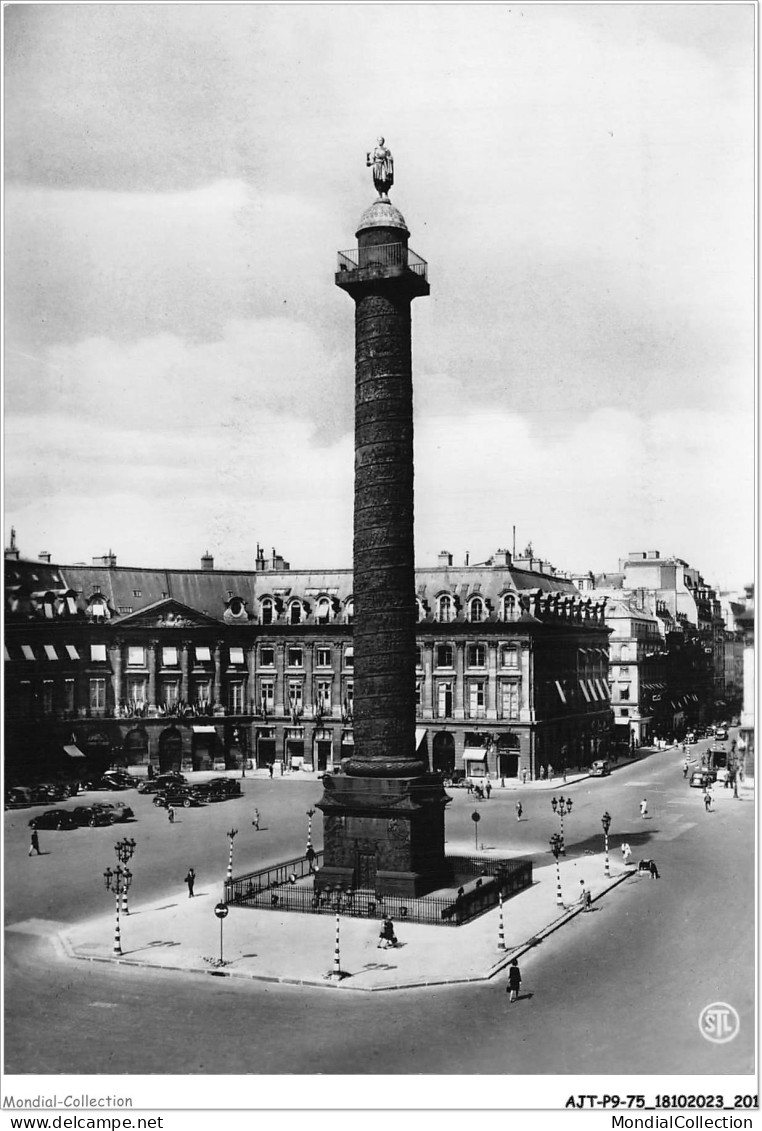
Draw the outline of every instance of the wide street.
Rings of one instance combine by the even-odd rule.
[[[5,1071],[14,1074],[241,1074],[734,1074],[754,1071],[754,806],[750,791],[736,802],[727,794],[706,814],[699,790],[690,789],[682,774],[680,751],[672,749],[648,755],[605,778],[587,779],[555,791],[573,797],[573,811],[565,822],[567,852],[583,878],[589,850],[601,851],[603,810],[610,812],[612,857],[626,838],[635,855],[656,858],[662,879],[630,878],[523,957],[524,996],[509,1007],[503,975],[486,984],[386,993],[339,993],[65,960],[48,937],[53,924],[71,923],[103,912],[110,900],[101,875],[114,861],[115,832],[136,838],[132,900],[179,893],[187,866],[195,866],[199,892],[221,883],[227,863],[229,829],[235,828],[235,873],[304,852],[307,809],[322,793],[317,781],[248,779],[244,799],[180,812],[175,825],[134,790],[120,796],[135,809],[137,821],[123,827],[40,833],[43,857],[27,857],[29,809],[5,814],[6,1014]],[[469,815],[479,806],[478,842],[548,864],[548,837],[559,828],[548,789],[499,789],[486,802],[475,803],[464,790],[452,789],[447,821],[448,852],[473,852],[475,831]],[[731,1004],[742,1018],[739,1037],[725,1045],[710,1044],[698,1031],[701,1008],[717,1000]],[[261,813],[262,832],[250,826],[255,804]],[[321,845],[321,820],[316,813],[312,840]],[[517,823],[513,805],[521,797],[525,818]],[[638,812],[642,796],[650,803],[646,820]],[[548,883],[549,922],[556,894]],[[415,945],[415,928],[408,924],[408,945]],[[520,916],[520,896],[507,906]]]

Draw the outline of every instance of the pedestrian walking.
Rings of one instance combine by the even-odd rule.
[[[522,979],[520,970],[517,959],[514,958],[509,967],[508,984],[505,991],[509,993],[509,1001],[513,1002],[517,1001]]]
[[[517,821],[521,821],[522,817],[523,809],[521,801],[517,801],[515,806]]]
[[[274,765],[272,762],[268,764],[268,768],[269,774],[270,779],[273,779],[274,773]]]
[[[153,780],[154,774],[153,764],[149,762],[147,768],[147,780]]]
[[[640,814],[642,818],[646,818],[648,811],[648,806],[647,799],[644,798],[640,804]]]
[[[184,880],[188,887],[188,892],[189,898],[194,897],[195,871],[191,866],[188,871]]]
[[[551,764],[548,764],[547,771],[548,780],[552,779],[554,775],[553,772],[553,768]]]
[[[584,880],[580,880],[581,890],[580,896],[578,902],[582,905],[585,912],[592,910],[592,898],[591,894],[586,887]]]
[[[37,830],[33,829],[31,833],[30,844],[28,855],[31,856],[35,853],[39,856],[41,854],[39,844],[39,839]]]
[[[487,800],[489,800],[492,788],[491,783],[488,779],[485,785],[485,789]]]
[[[167,807],[167,812],[169,823],[173,824],[175,819],[175,810],[171,805]]]
[[[703,797],[706,812],[710,812],[711,808],[712,801],[712,797],[708,787],[705,790]]]
[[[627,842],[623,842],[621,846],[621,850],[623,859],[623,864],[628,867],[632,854],[631,848]]]
[[[382,948],[386,949],[398,946],[398,940],[395,934],[393,922],[389,916],[385,917],[379,937],[378,948]]]
[[[260,815],[259,810],[255,807],[253,817],[252,824],[256,831],[260,831]]]
[[[649,868],[651,879],[656,879],[661,878],[655,861],[653,859],[649,861]]]
[[[467,777],[466,782],[467,795],[468,793],[469,797],[473,792],[474,788],[473,782]]]
[[[526,785],[527,779],[527,770],[523,768],[522,773],[522,784]]]
[[[546,769],[544,765],[541,765],[540,770],[540,778],[544,781],[546,777]]]

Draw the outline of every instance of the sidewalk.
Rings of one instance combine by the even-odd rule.
[[[62,931],[58,937],[69,958],[296,985],[374,991],[485,981],[500,973],[514,957],[518,957],[583,911],[577,903],[567,908],[557,904],[555,863],[535,869],[532,887],[503,902],[504,949],[499,948],[499,908],[461,927],[438,927],[395,921],[400,946],[389,951],[377,948],[380,921],[341,917],[339,946],[341,978],[332,977],[336,961],[336,916],[287,914],[231,906],[223,924],[223,968],[216,965],[220,955],[220,922],[213,913],[223,887],[201,890],[190,900],[184,890],[159,901],[131,907],[129,915],[121,917],[121,957],[113,955],[115,914],[98,917]],[[634,866],[625,869],[612,852],[610,877],[605,877],[603,854],[560,861],[562,896],[569,900],[576,899],[583,878],[596,902],[623,881],[650,882],[649,876],[638,877]]]

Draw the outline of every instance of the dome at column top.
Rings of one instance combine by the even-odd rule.
[[[363,231],[374,228],[397,228],[405,232],[409,236],[409,232],[404,218],[399,210],[388,200],[377,199],[363,212],[356,233],[356,237]]]

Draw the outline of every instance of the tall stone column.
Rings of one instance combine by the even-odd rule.
[[[285,674],[285,644],[281,641],[275,642],[275,665],[276,669],[274,693],[274,708],[275,714],[288,715],[288,698]],[[279,699],[281,704],[280,712],[278,708]]]
[[[304,718],[314,718],[315,714],[315,689],[313,686],[313,645],[311,640],[307,639],[304,643],[303,650],[304,676],[303,702],[304,708]]]
[[[256,685],[256,646],[252,644],[247,653],[247,662],[248,678],[247,695],[250,711],[256,711],[256,696],[257,692]]]
[[[117,715],[123,698],[123,652],[124,640],[120,638],[115,640],[113,645],[110,650],[111,654],[112,682],[115,712]]]
[[[496,689],[497,687],[497,644],[489,641],[487,648],[488,667],[486,697],[486,717],[489,719],[497,719]]]
[[[387,193],[393,179],[391,156],[380,138],[372,163],[379,197],[363,214],[357,232],[357,248],[340,253],[336,284],[355,301],[355,463],[353,587],[354,599],[354,754],[344,762],[344,775],[325,777],[323,798],[325,859],[317,884],[412,896],[440,885],[448,871],[444,855],[444,808],[449,799],[416,750],[416,623],[413,527],[413,402],[411,346],[411,304],[414,297],[428,295],[427,266],[408,246],[409,231],[401,214],[389,201]]]
[[[464,656],[465,644],[461,641],[457,641],[455,645],[455,679],[453,709],[453,717],[457,719],[465,719],[465,669]]]
[[[433,697],[434,693],[433,682],[433,643],[428,642],[423,645],[423,662],[424,672],[423,695],[422,711],[424,719],[433,719],[434,715],[434,704]]]
[[[220,700],[222,687],[221,674],[221,645],[219,642],[214,644],[213,653],[213,664],[214,668],[211,699],[212,701],[212,710],[220,704]]]
[[[184,702],[188,702],[190,697],[189,668],[189,654],[190,642],[185,640],[180,643],[180,669],[181,671],[179,693],[179,699]]]
[[[148,702],[149,710],[155,711],[157,704],[157,650],[159,646],[159,640],[148,640],[147,658],[148,662]]]

